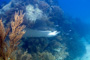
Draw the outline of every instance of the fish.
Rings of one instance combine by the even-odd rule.
[[[53,31],[47,30],[48,31],[36,30],[28,28],[25,29],[26,33],[22,36],[25,37],[53,37],[60,33],[61,32],[55,31],[57,30]]]

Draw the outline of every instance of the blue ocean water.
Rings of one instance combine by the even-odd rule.
[[[79,19],[79,21],[82,21],[77,24],[76,28],[78,30],[78,32],[84,33],[85,32],[87,34],[90,33],[90,9],[89,6],[90,6],[90,4],[89,4],[90,1],[89,0],[68,0],[67,2],[66,0],[58,0],[60,6],[64,11],[68,15],[72,16],[72,18],[78,18]],[[79,29],[78,29],[78,26],[79,26]],[[79,30],[81,30],[79,31]],[[81,25],[81,26],[80,25]],[[82,31],[82,32],[81,32]]]
[[[9,60],[45,60],[90,60],[90,10],[89,6],[90,6],[89,2],[90,2],[89,0],[0,0],[0,18],[2,18],[2,22],[3,22],[5,28],[8,28],[8,25],[10,28],[9,34],[6,37],[5,41],[3,42],[7,43],[7,46],[11,48],[13,50],[11,45],[13,44],[15,46],[15,51],[12,52],[8,57]],[[18,17],[22,13],[24,14],[24,16],[22,20],[23,20],[22,24],[18,27],[16,27],[16,32],[19,31],[16,35],[12,40],[10,40],[10,33],[13,32],[12,25],[10,25],[14,19],[16,22],[14,15],[15,17],[15,12],[18,12]],[[2,48],[1,46],[3,45],[2,42],[0,42],[0,53],[1,53],[2,53],[2,49],[4,53],[0,55],[0,60],[5,60],[5,57],[10,53],[8,53],[4,55],[7,51],[7,49],[6,47]],[[24,30],[25,32],[26,33],[22,35],[24,36],[21,36],[18,34],[22,32],[19,32]],[[13,40],[16,40],[14,39],[18,40],[17,43],[20,42],[20,44],[18,45],[16,45]],[[22,30],[22,28],[20,31],[20,26],[22,26],[23,25],[27,26]],[[1,34],[1,29],[0,30],[0,41],[3,41],[1,36],[4,34]],[[13,42],[10,46],[10,41],[13,41]],[[24,11],[23,12],[19,13],[20,10]],[[0,22],[0,28],[1,28],[1,20]],[[18,37],[22,37],[21,39]],[[18,48],[17,50],[16,48],[17,46]],[[16,18],[19,20],[18,18],[20,17]],[[13,33],[12,37],[14,35]]]
[[[4,3],[9,3],[11,1],[9,0],[0,0],[0,5],[2,5]]]
[[[58,0],[59,2],[60,7],[64,10],[65,13],[72,15],[72,17],[76,18],[76,17],[81,19],[82,21],[90,24],[90,10],[89,6],[90,6],[89,2],[90,2],[89,0],[66,0],[68,1],[64,0]]]

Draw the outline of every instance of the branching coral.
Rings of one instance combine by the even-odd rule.
[[[8,60],[8,59],[12,53],[13,52],[17,49],[17,47],[20,42],[19,41],[25,32],[25,31],[22,30],[26,27],[24,25],[20,26],[23,21],[24,13],[23,15],[21,10],[20,12],[20,16],[18,11],[18,13],[15,12],[15,16],[14,17],[15,21],[12,21],[11,24],[11,29],[12,29],[10,33],[9,32],[10,31],[10,29],[9,27],[6,31],[2,22],[2,18],[0,21],[0,58],[2,58],[4,60]],[[5,39],[8,34],[9,33],[9,39],[10,39],[9,41],[9,45],[5,40]]]
[[[12,59],[12,57],[16,60],[32,60],[32,55],[27,52],[29,51],[23,51],[20,49],[16,51],[11,54],[15,56],[13,57],[14,56],[10,56]]]
[[[35,54],[32,54],[33,58],[32,56],[32,60],[56,60],[55,56],[53,55],[51,54],[53,53],[47,52],[39,52]]]

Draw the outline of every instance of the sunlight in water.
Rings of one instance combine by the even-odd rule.
[[[60,32],[55,31],[51,32],[51,31],[47,34],[50,36],[54,36],[58,34]]]

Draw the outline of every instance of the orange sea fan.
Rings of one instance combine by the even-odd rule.
[[[13,52],[17,49],[17,47],[20,42],[19,41],[22,37],[25,32],[23,29],[25,28],[25,25],[22,25],[21,27],[21,25],[23,21],[24,13],[23,15],[21,10],[19,15],[19,12],[15,12],[15,14],[14,19],[16,20],[11,22],[11,30],[10,34],[9,31],[10,31],[10,28],[6,29],[6,32],[4,26],[2,22],[2,18],[0,21],[0,59],[2,57],[3,60],[8,60],[8,59],[12,53]],[[5,41],[5,37],[6,37],[9,32],[9,39],[11,40],[9,40],[9,44],[8,45]]]

